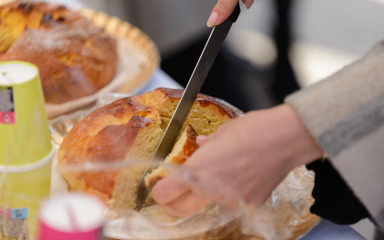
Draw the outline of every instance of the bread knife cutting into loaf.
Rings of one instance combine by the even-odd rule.
[[[200,90],[211,67],[219,51],[221,46],[227,35],[232,25],[237,19],[240,13],[240,6],[238,4],[228,19],[221,24],[213,28],[198,61],[179,102],[167,127],[163,134],[160,142],[157,147],[142,176],[138,183],[137,188],[136,208],[139,212],[143,207],[149,194],[150,190],[145,183],[145,176],[153,170],[152,166],[152,161],[157,160],[163,161],[171,151],[174,144],[193,104]]]

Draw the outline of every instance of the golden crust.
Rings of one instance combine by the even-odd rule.
[[[150,127],[159,122],[159,117],[155,109],[152,107],[142,105],[133,101],[129,98],[124,98],[97,110],[85,117],[82,121],[75,125],[65,138],[59,150],[59,164],[63,165],[78,164],[89,162],[100,163],[111,163],[120,161],[125,159],[133,147],[135,139],[143,128]],[[87,192],[100,196],[107,201],[112,197],[115,180],[119,173],[119,170],[110,170],[106,171],[82,173],[63,171],[62,173],[70,189]]]
[[[16,1],[0,7],[0,61],[15,60],[27,61],[35,64],[39,67],[45,99],[47,103],[58,104],[93,94],[108,84],[114,78],[118,62],[118,57],[116,49],[116,42],[101,29],[97,28],[89,21],[79,14],[64,7],[42,2],[24,3]]]
[[[166,103],[168,105],[172,105],[168,102],[174,103],[172,104],[177,104],[182,95],[184,90],[182,89],[158,88],[153,91],[145,93],[141,95],[135,96],[134,97],[137,101],[143,104],[154,106],[159,108],[162,104]],[[203,94],[199,93],[194,104],[194,108],[197,108],[196,104],[201,106],[199,107],[207,108],[215,114],[221,117],[226,118],[234,118],[238,116],[233,109],[222,103],[210,96]],[[171,110],[174,111],[174,109]]]
[[[114,139],[117,137],[112,134],[115,131],[117,126],[121,126],[129,123],[129,122],[134,116],[138,117],[142,117],[142,119],[149,119],[153,121],[159,121],[159,117],[155,108],[143,105],[134,101],[130,98],[123,98],[96,110],[88,115],[72,128],[71,130],[64,139],[60,149],[61,152],[65,152],[65,156],[60,156],[60,160],[72,164],[84,162],[93,160],[89,157],[95,154],[87,149],[91,146],[93,140],[99,135],[104,133],[104,140],[107,145],[110,139],[106,138],[107,133],[111,135],[110,137]],[[142,127],[147,123],[147,120],[142,120],[141,124],[135,124],[135,126]],[[101,141],[97,144],[103,144]]]

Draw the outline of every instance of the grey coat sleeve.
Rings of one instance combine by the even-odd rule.
[[[384,230],[384,41],[377,45],[362,58],[347,66],[333,75],[316,84],[291,95],[286,98],[286,102],[294,108],[312,135],[327,154],[334,166],[368,210],[380,228]]]

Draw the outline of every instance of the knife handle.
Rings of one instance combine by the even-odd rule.
[[[229,18],[233,23],[236,22],[237,19],[241,11],[240,8],[240,3],[237,4],[237,5],[230,16],[229,17]]]

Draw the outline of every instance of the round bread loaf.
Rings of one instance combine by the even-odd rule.
[[[98,109],[88,115],[73,127],[64,139],[59,151],[58,158],[59,166],[63,167],[73,164],[103,163],[112,164],[121,160],[132,159],[146,161],[151,157],[182,95],[183,90],[177,89],[158,88],[156,90],[139,95],[121,99]],[[63,170],[62,174],[70,190],[83,191],[100,196],[112,207],[131,209],[135,207],[136,191],[137,184],[143,173],[143,166],[110,169],[96,172],[82,172]],[[183,129],[189,125],[195,129],[197,134],[208,135],[216,131],[219,126],[237,116],[233,109],[211,97],[199,93],[187,118]]]
[[[38,66],[40,73],[44,95],[46,103],[59,104],[94,94],[113,80],[117,68],[118,58],[116,47],[116,41],[81,15],[64,7],[43,2],[25,2],[15,1],[0,7],[0,61],[19,60],[30,62]]]

